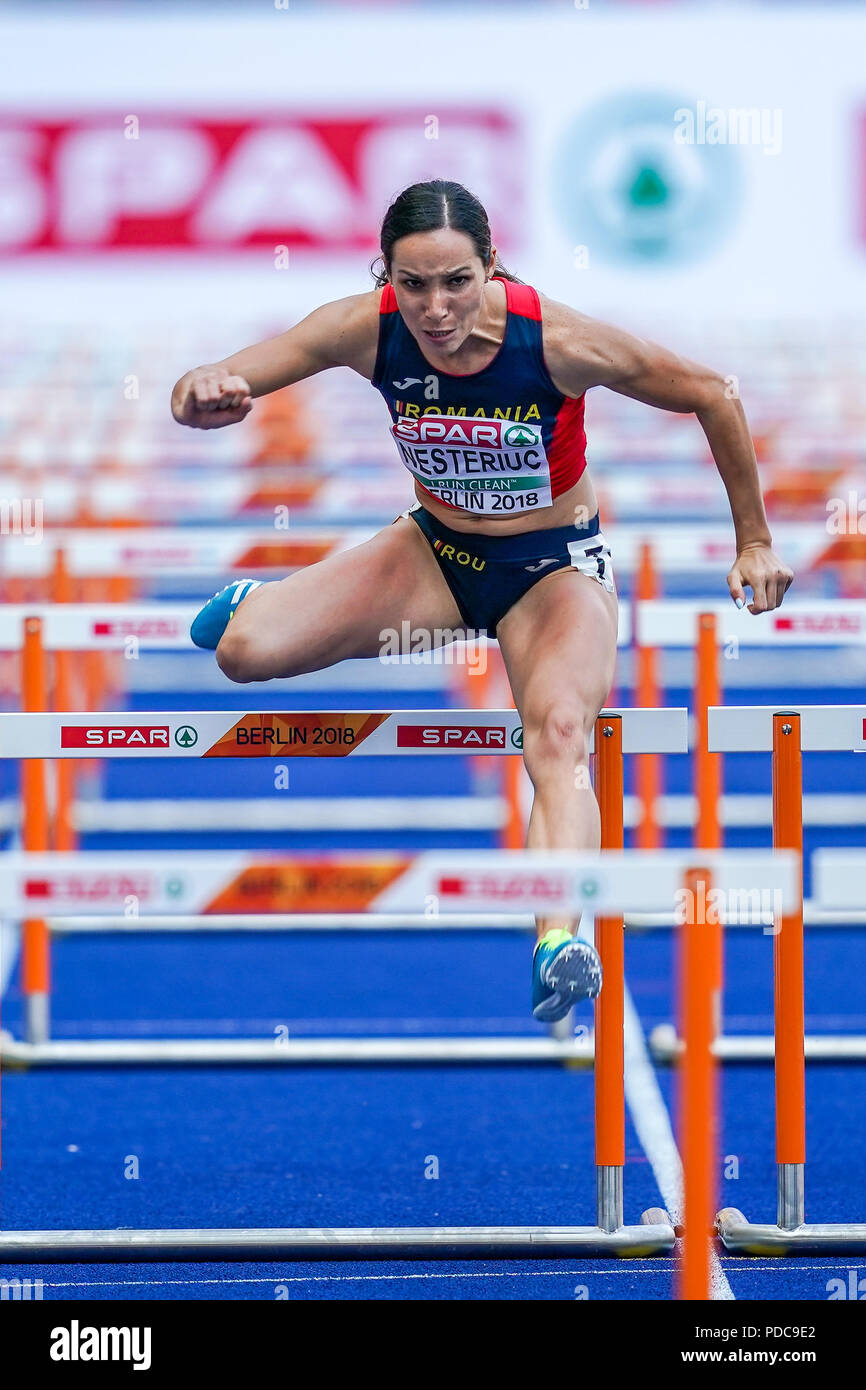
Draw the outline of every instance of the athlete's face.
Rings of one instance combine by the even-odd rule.
[[[459,349],[476,325],[482,306],[484,284],[491,273],[495,250],[491,252],[491,266],[485,266],[478,254],[472,239],[465,233],[449,228],[417,233],[400,238],[393,246],[390,274],[400,312],[407,326],[422,347],[426,347],[443,356],[451,355]]]

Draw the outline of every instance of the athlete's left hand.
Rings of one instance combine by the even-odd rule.
[[[727,582],[733,599],[739,607],[746,606],[745,587],[750,586],[753,592],[753,601],[747,604],[749,611],[753,614],[769,611],[779,607],[794,578],[793,571],[778,558],[768,544],[745,545],[738,553],[737,558],[727,577]]]

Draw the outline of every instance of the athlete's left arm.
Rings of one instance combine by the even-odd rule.
[[[753,589],[753,600],[747,606],[753,614],[778,608],[794,577],[791,569],[774,553],[762,497],[754,448],[742,404],[731,379],[655,344],[548,300],[543,300],[544,352],[553,382],[569,396],[578,396],[590,387],[600,385],[654,407],[676,412],[696,414],[727,492],[735,528],[737,558],[726,579],[733,599],[741,608],[746,601],[745,586]]]

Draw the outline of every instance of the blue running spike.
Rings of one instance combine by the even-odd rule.
[[[215,594],[201,609],[192,622],[190,633],[192,641],[201,649],[215,650],[227,626],[241,601],[255,588],[260,586],[262,582],[254,579],[243,579],[231,583]]]
[[[599,994],[602,984],[602,968],[600,958],[593,946],[572,936],[565,930],[551,930],[538,942],[533,955],[532,978],[532,1011],[535,1018],[544,1022],[555,1022],[565,1017],[571,1008],[583,999],[593,999]]]

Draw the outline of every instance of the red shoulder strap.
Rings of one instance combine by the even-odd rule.
[[[379,310],[380,314],[395,312],[397,309],[396,297],[392,285],[388,282],[383,288]]]
[[[506,293],[507,309],[511,312],[538,321],[542,319],[539,297],[534,287],[503,279]]]

